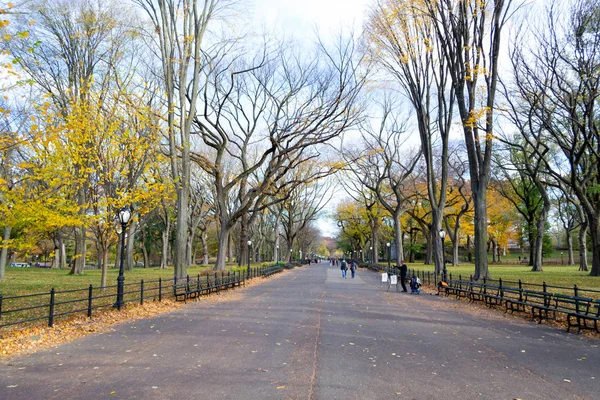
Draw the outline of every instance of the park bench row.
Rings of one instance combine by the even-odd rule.
[[[442,292],[447,296],[453,295],[458,298],[465,297],[471,302],[480,301],[490,307],[496,306],[505,307],[505,312],[531,312],[532,322],[537,318],[539,324],[544,319],[556,318],[557,312],[567,316],[568,331],[573,327],[577,327],[579,331],[583,329],[593,329],[598,333],[598,321],[600,321],[600,299],[594,299],[586,297],[576,296],[504,286],[500,284],[484,283],[460,280],[450,280],[447,286],[438,286],[438,292]]]
[[[215,275],[214,277],[208,276],[201,277],[199,274],[197,277],[192,278],[188,275],[185,280],[178,280],[176,277],[173,282],[173,294],[176,300],[181,300],[186,301],[193,298],[212,293],[218,293],[223,290],[237,287],[245,283],[245,274],[240,271],[236,273],[227,272],[229,274],[220,276]],[[253,270],[253,276],[257,276],[268,277],[282,271],[283,267],[279,265],[264,267]]]
[[[206,276],[203,277],[199,276],[192,278],[189,276],[184,280],[179,280],[175,277],[173,284],[173,294],[176,300],[182,299],[185,303],[189,299],[195,298],[199,296],[218,292],[239,286],[245,282],[241,274],[233,274],[228,274],[220,277],[216,276],[212,277]]]

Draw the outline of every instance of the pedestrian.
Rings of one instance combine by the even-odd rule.
[[[400,271],[400,282],[403,290],[402,291],[407,293],[407,289],[405,283],[407,279],[407,274],[408,270],[407,266],[402,259],[400,262],[400,266],[396,266]]]
[[[354,280],[356,269],[357,269],[357,265],[356,260],[352,259],[350,267],[352,280],[353,278]]]
[[[346,278],[348,268],[347,263],[345,259],[344,258],[341,262],[341,266],[342,276],[345,280]]]

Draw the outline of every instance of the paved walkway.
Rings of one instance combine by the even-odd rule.
[[[196,302],[172,313],[115,327],[114,332],[90,336],[56,348],[0,364],[0,399],[209,399],[548,399],[600,399],[600,341],[578,336],[544,325],[538,325],[442,297],[388,292],[377,274],[360,269],[356,279],[342,279],[339,269],[322,263],[293,270],[259,285],[238,291],[238,297],[226,302]]]

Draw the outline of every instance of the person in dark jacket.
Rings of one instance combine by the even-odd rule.
[[[347,263],[345,259],[342,259],[341,264],[342,277],[345,279],[346,279],[346,275],[348,268]]]
[[[352,279],[354,279],[356,270],[357,269],[357,265],[356,260],[353,259],[350,264],[350,268],[351,274]]]
[[[400,282],[403,290],[401,291],[406,292],[407,292],[406,283],[408,270],[407,265],[403,262],[405,261],[400,261],[400,266],[396,266],[400,271]]]

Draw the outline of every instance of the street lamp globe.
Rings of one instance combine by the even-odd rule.
[[[439,236],[443,239],[445,238],[446,234],[446,233],[444,229],[440,229],[439,234]]]
[[[119,215],[118,213],[119,220],[122,225],[126,225],[129,221],[131,216],[131,211],[129,207],[127,205],[119,210]]]

